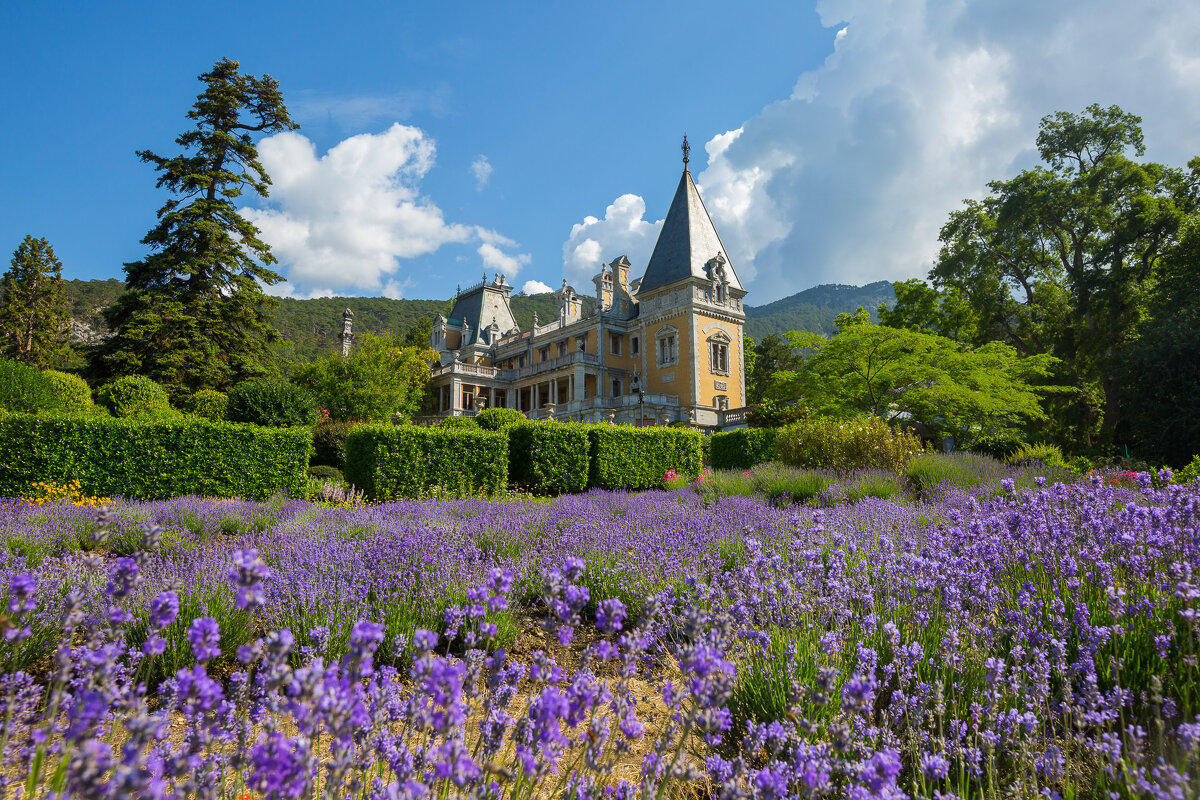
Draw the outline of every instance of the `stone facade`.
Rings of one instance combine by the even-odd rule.
[[[603,267],[593,280],[597,305],[585,317],[580,296],[565,282],[555,294],[559,305],[558,318],[542,323],[535,317],[530,330],[519,330],[509,304],[512,287],[501,274],[459,292],[450,315],[435,318],[430,344],[440,354],[431,376],[439,417],[474,413],[486,407],[517,408],[529,417],[651,426],[681,421],[709,429],[736,426],[744,416],[745,382],[743,290],[684,162],[684,172],[643,278],[631,280],[632,263],[623,255]]]

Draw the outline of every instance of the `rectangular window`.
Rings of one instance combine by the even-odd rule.
[[[658,361],[659,365],[667,365],[675,363],[676,359],[676,352],[675,335],[670,335],[658,339]]]
[[[612,397],[619,397],[621,394],[621,379],[613,379],[612,384]]]
[[[621,341],[622,337],[618,334],[610,334],[610,351],[612,355],[621,355]]]
[[[640,340],[638,336],[634,335],[635,336],[631,336],[631,342],[630,347],[631,355],[636,356],[640,354]]]
[[[586,352],[586,348],[587,340],[586,336],[576,337],[576,344],[578,352]]]
[[[550,347],[544,347],[540,349],[539,354],[540,360],[544,362],[550,360]]]
[[[558,343],[558,355],[563,356],[568,355],[569,351],[569,347],[568,340],[565,339]]]
[[[728,345],[719,341],[714,341],[710,343],[710,371],[714,373],[723,374],[728,374],[729,370],[728,365]]]

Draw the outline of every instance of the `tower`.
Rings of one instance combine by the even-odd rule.
[[[340,336],[341,344],[341,354],[342,358],[347,358],[350,353],[353,338],[352,327],[353,312],[350,308],[346,308],[343,313],[343,325],[342,332]]]

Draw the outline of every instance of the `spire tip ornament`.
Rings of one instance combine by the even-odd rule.
[[[683,155],[683,163],[686,171],[688,170],[690,147],[685,133],[681,147]]]

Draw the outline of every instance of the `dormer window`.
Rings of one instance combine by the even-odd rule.
[[[727,301],[727,286],[724,284],[716,284],[716,291],[715,295],[717,304],[725,304]]]

